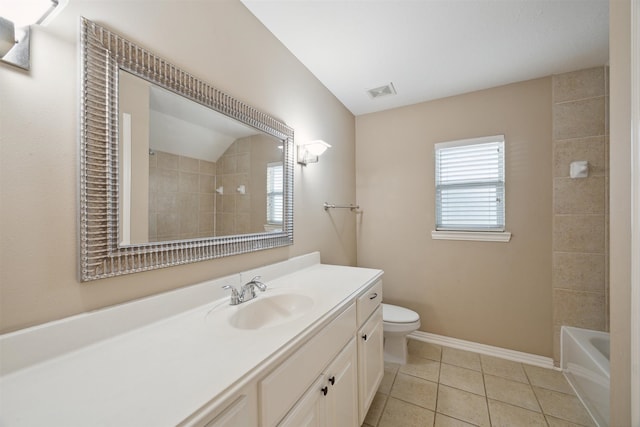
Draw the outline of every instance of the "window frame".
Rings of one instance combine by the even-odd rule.
[[[506,141],[504,135],[494,135],[492,136],[480,137],[436,143],[434,147],[434,186],[435,218],[434,231],[432,231],[432,239],[441,240],[494,241],[501,242],[508,242],[512,234],[506,231],[506,202],[505,198],[506,190]],[[442,193],[442,189],[483,187],[494,185],[499,193],[501,191],[501,201],[497,207],[502,209],[497,215],[498,219],[502,219],[502,224],[498,224],[494,227],[481,225],[475,226],[439,226],[442,222],[441,216],[442,212],[440,198]],[[501,154],[498,172],[502,171],[496,180],[479,180],[465,184],[439,184],[439,150],[449,148],[479,145],[489,143],[501,143]]]
[[[283,162],[271,162],[267,164],[267,168],[266,172],[267,176],[266,183],[266,225],[283,225],[283,218],[279,221],[275,221],[273,218],[272,211],[271,207],[273,204],[272,200],[279,195],[284,203],[284,170],[282,173],[282,186],[281,191],[271,191],[272,189],[270,187],[271,182],[269,178],[270,170],[274,168],[283,168]]]

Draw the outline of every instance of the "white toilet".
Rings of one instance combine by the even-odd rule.
[[[405,364],[407,360],[407,335],[420,327],[420,318],[418,313],[406,308],[384,303],[383,304],[383,324],[384,346],[384,360],[387,362]]]

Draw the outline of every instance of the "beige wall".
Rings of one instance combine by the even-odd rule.
[[[631,268],[631,140],[631,81],[630,68],[631,34],[630,24],[631,8],[631,0],[611,0],[610,5],[610,145],[610,321],[611,345],[611,393],[610,398],[611,426],[616,427],[631,426],[630,378],[631,374],[630,322],[631,318],[630,298]]]
[[[552,270],[554,337],[554,360],[559,366],[560,358],[560,329],[563,325],[603,331],[608,331],[608,232],[609,225],[608,210],[608,124],[607,111],[608,101],[607,68],[603,66],[553,76],[553,255]],[[571,161],[588,161],[590,175],[585,178],[569,178]]]
[[[203,2],[154,2],[152,9],[147,2],[73,1],[47,28],[35,27],[32,34],[31,71],[26,73],[0,63],[0,139],[0,331],[5,332],[195,283],[316,250],[320,251],[324,263],[356,264],[355,216],[339,213],[327,215],[322,208],[323,201],[355,201],[354,147],[355,131],[353,115],[332,95],[236,0]],[[77,279],[78,119],[78,73],[77,42],[78,20],[81,15],[105,25],[156,52],[239,99],[279,118],[295,129],[297,141],[322,138],[332,144],[332,149],[322,157],[321,162],[306,168],[296,165],[294,246],[80,284]]]
[[[551,268],[551,78],[543,78],[363,116],[356,117],[356,191],[362,212],[358,226],[358,265],[385,269],[384,292],[386,302],[407,306],[421,314],[422,331],[552,357]],[[506,140],[506,226],[513,235],[510,243],[448,241],[432,240],[430,234],[435,225],[433,145],[438,142],[504,133]]]

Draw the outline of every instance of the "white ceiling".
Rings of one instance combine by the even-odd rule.
[[[530,79],[606,64],[608,60],[608,0],[269,0],[241,0],[245,5],[355,116]],[[367,90],[391,83],[395,86],[397,94],[373,99],[368,95]]]

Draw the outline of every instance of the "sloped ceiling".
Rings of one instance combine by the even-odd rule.
[[[333,94],[355,115],[359,115],[530,79],[606,64],[608,60],[608,1],[603,0],[298,0],[241,0],[245,5]],[[390,83],[394,84],[397,94],[373,99],[366,91]]]

